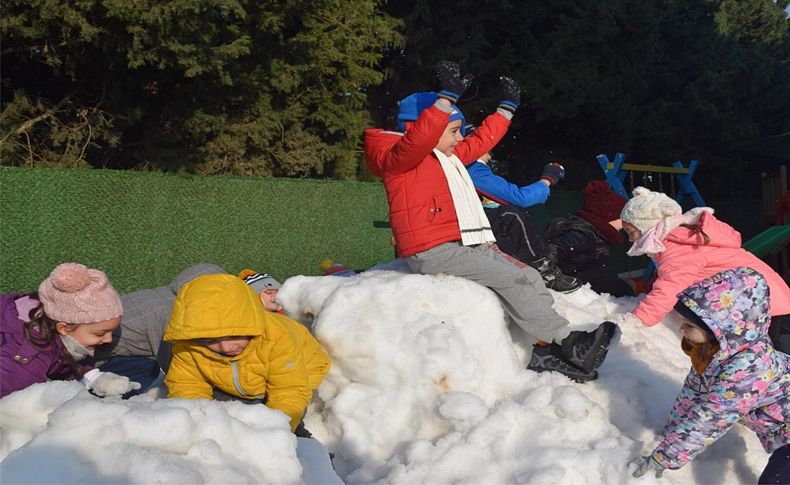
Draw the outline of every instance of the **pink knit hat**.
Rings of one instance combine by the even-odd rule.
[[[94,323],[112,319],[121,316],[123,312],[120,297],[109,281],[105,273],[96,269],[89,269],[84,265],[76,263],[64,263],[57,266],[39,286],[38,295],[47,316],[56,321],[77,324]]]

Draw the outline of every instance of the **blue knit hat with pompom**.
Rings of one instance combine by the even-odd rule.
[[[397,129],[402,132],[405,132],[405,128],[406,122],[411,122],[416,121],[421,112],[434,104],[438,97],[436,93],[432,92],[416,92],[400,100],[398,104]],[[463,114],[456,104],[451,105],[453,110],[450,115],[449,122],[460,120],[462,121],[461,128],[461,134],[465,136],[466,132],[465,127],[465,119]]]

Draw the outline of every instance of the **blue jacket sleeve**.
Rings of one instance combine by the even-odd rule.
[[[521,187],[511,183],[495,174],[488,165],[480,162],[474,162],[466,167],[478,193],[501,204],[527,208],[534,205],[545,203],[550,193],[549,187],[541,181]]]

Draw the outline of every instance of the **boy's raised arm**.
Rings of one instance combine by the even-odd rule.
[[[387,147],[379,147],[371,138],[376,136],[381,131],[373,130],[368,130],[365,135],[365,153],[369,168],[375,175],[382,177],[387,174],[394,174],[403,173],[413,169],[422,162],[424,158],[430,154],[438,142],[449,119],[450,109],[445,110],[438,102],[433,106],[423,111],[407,133],[402,136],[394,145]]]
[[[487,164],[474,162],[466,167],[478,193],[501,204],[512,205],[525,208],[544,203],[550,194],[549,186],[540,181],[520,187],[493,173],[492,169]]]
[[[486,117],[478,129],[456,146],[454,153],[465,166],[477,161],[481,156],[490,151],[499,143],[506,133],[511,121],[499,111]]]
[[[506,133],[516,109],[520,103],[520,89],[516,82],[510,77],[502,76],[500,80],[501,90],[501,100],[495,113],[488,116],[477,130],[457,146],[454,153],[464,165],[469,165],[477,160],[496,146]]]
[[[406,134],[394,145],[379,148],[369,137],[375,137],[380,131],[369,129],[365,136],[365,153],[370,171],[378,176],[403,173],[416,168],[432,151],[439,141],[454,109],[452,104],[457,102],[461,95],[472,83],[474,76],[468,73],[462,76],[459,65],[453,61],[439,60],[434,67],[437,79],[441,87],[434,105],[420,113]],[[425,95],[430,93],[419,93]]]

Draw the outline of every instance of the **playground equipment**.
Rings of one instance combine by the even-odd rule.
[[[693,182],[693,177],[699,164],[698,160],[691,160],[687,168],[679,161],[675,161],[671,167],[655,165],[629,164],[625,163],[626,154],[617,152],[614,157],[614,161],[610,162],[607,155],[601,154],[596,157],[612,190],[628,199],[631,195],[625,190],[624,182],[629,178],[631,191],[636,186],[641,185],[658,191],[667,193],[680,204],[687,196],[691,198],[697,207],[704,207],[706,204]],[[663,174],[668,174],[669,191],[665,190]],[[642,182],[635,181],[634,172],[642,173]],[[658,174],[657,187],[654,178],[654,174]]]
[[[761,173],[763,199],[766,221],[772,221],[774,225],[744,244],[743,247],[764,260],[786,279],[790,279],[790,192],[788,185],[788,165],[781,165]]]
[[[771,226],[770,227],[743,244],[743,248],[749,251],[767,263],[781,275],[786,281],[790,281],[790,224]],[[790,349],[790,318],[785,316],[775,318],[771,325],[769,332],[774,343],[779,345],[779,348],[786,352]]]
[[[707,206],[693,182],[693,177],[699,164],[698,160],[692,160],[686,168],[680,161],[674,162],[672,167],[655,165],[625,163],[626,155],[617,152],[611,162],[605,153],[596,157],[612,190],[628,199],[633,188],[639,185],[666,193],[680,204],[689,196],[697,207]],[[762,174],[766,214],[775,224],[743,244],[743,248],[751,252],[765,261],[784,277],[790,274],[790,194],[788,187],[787,166],[779,166],[777,174]],[[635,295],[648,290],[656,267],[651,260],[646,269],[623,273],[619,275],[633,286]],[[628,192],[625,186],[626,182],[630,185]]]
[[[790,224],[771,226],[770,227],[743,244],[742,247],[767,263],[782,276],[787,281],[790,277]]]
[[[788,167],[785,165],[781,165],[770,171],[761,173],[762,183],[762,188],[764,208],[767,218],[772,219],[776,225],[790,224],[790,192],[788,189]]]
[[[680,204],[688,197],[692,199],[696,207],[706,207],[705,202],[693,182],[693,177],[699,164],[698,160],[691,160],[687,168],[679,161],[675,161],[671,167],[667,166],[625,163],[626,155],[617,151],[612,162],[606,154],[600,154],[596,158],[612,190],[627,199],[631,198],[630,193],[635,187],[640,185],[657,191],[666,193]],[[651,261],[644,270],[628,272],[620,276],[630,281],[634,289],[635,294],[646,292],[655,271],[655,264]],[[631,191],[626,191],[624,183],[628,179]],[[664,186],[664,174],[668,179],[668,191]],[[641,173],[641,180],[635,180],[635,173]],[[654,174],[658,174],[657,181]]]

